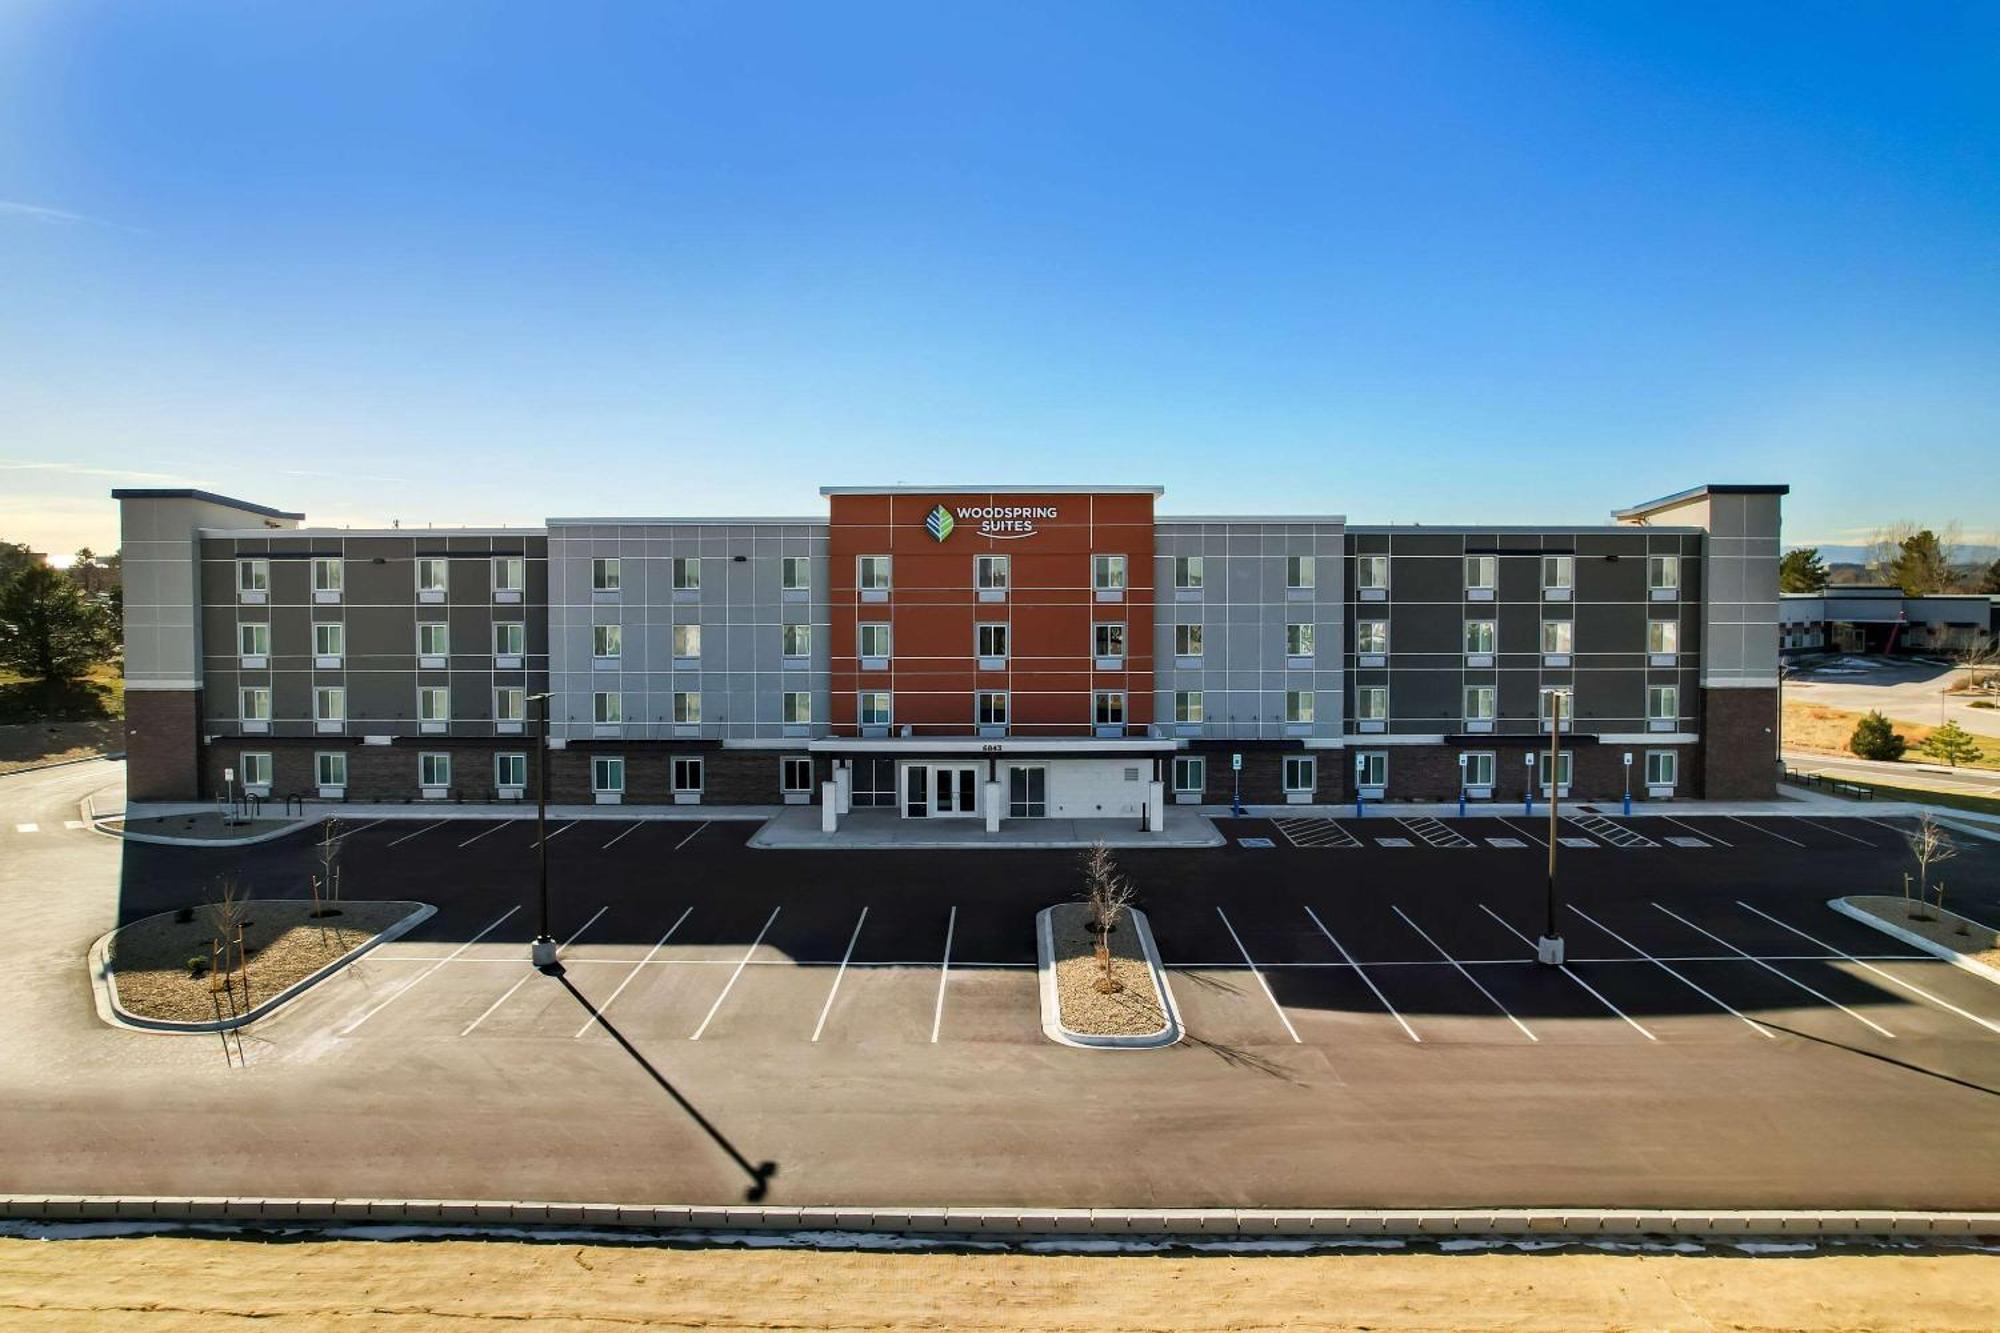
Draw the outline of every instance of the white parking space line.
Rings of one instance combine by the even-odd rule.
[[[1521,827],[1505,817],[1494,816],[1502,823],[1538,846],[1546,849],[1548,844],[1545,839],[1528,830]]]
[[[956,908],[954,904],[949,911],[941,971],[934,1012],[934,1018],[930,1041],[935,1044],[939,1039],[946,987],[950,969],[952,944],[955,927]]]
[[[1907,831],[1885,822],[1871,817],[1859,816],[1851,816],[1865,822],[1883,828],[1896,834],[1900,837],[1907,837]]]
[[[1752,829],[1757,832],[1762,833],[1794,846],[1804,848],[1806,844],[1798,842],[1774,831],[1752,824],[1738,816],[1732,815],[1725,815],[1722,817],[1730,819]]]
[[[64,820],[64,828],[67,830],[78,830],[88,828],[86,821],[76,820]]]
[[[1669,961],[1717,961],[1706,959],[1675,958],[1668,960],[1652,955],[1571,904],[1569,911],[1636,954],[1643,960],[1653,964],[1729,1013],[1737,1017],[1766,1038],[1775,1039],[1776,1034],[1757,1021],[1745,1015],[1669,965]]]
[[[1467,980],[1474,986],[1531,1041],[1539,1041],[1538,1037],[1520,1020],[1509,1012],[1504,1005],[1457,960],[1448,953],[1398,906],[1391,903],[1392,910],[1428,943]]]
[[[460,843],[458,847],[462,849],[481,839],[505,828],[515,821],[508,819],[499,819],[492,822],[492,826]]]
[[[1805,932],[1746,902],[1737,899],[1739,906],[1822,948],[1827,950],[1885,980],[1999,1035],[2000,1024],[1974,1014],[1915,985],[1899,978],[1855,956],[1810,935]]]
[[[818,1042],[857,942],[869,909],[864,907],[860,914],[846,950],[842,958],[812,1034],[811,1041]]]
[[[607,850],[639,828],[644,821],[634,819],[626,829],[619,833],[602,846],[602,850]]]
[[[1705,829],[1698,829],[1670,816],[1661,816],[1666,820],[1686,830],[1691,834],[1695,835],[1726,849],[1733,845]]]
[[[1807,822],[1811,827],[1823,830],[1857,843],[1871,848],[1877,845],[1868,840],[1860,838],[1833,827],[1828,820],[1810,818],[1806,816],[1789,816],[1791,818]]]
[[[1655,902],[1654,906],[1659,910],[1730,949],[1799,989],[1842,1011],[1888,1039],[1895,1035],[1879,1024],[1770,964],[1740,949],[1721,937]]]
[[[689,1040],[699,1040],[717,1012],[731,989],[781,911],[781,907],[774,907],[773,911],[722,989],[701,1024],[691,1036]]]
[[[435,963],[343,1030],[339,1035],[349,1035],[364,1023],[441,968],[456,959],[468,949],[499,926],[520,909],[518,904],[508,909],[491,923],[444,958]]]
[[[1321,932],[1340,953],[1342,957],[1374,994],[1388,1012],[1398,1023],[1413,1042],[1421,1042],[1421,1038],[1389,1001],[1373,981],[1320,919],[1310,906],[1303,909]]]
[[[544,839],[539,838],[529,844],[530,849],[541,846],[544,841],[551,841],[563,832],[567,831],[581,821],[571,821],[549,832]]]
[[[17,833],[26,834],[31,834],[39,832],[39,824],[30,822],[28,823],[20,823],[15,826]]]
[[[1216,910],[1240,952],[1245,963],[1293,1041],[1300,1044],[1300,1038],[1282,1007],[1276,1000],[1261,972],[1248,953],[1222,908],[1218,905]]]
[[[711,821],[704,821],[675,845],[674,851],[677,851],[684,847],[703,831]]]
[[[461,1037],[467,1036],[497,1010],[529,980],[538,973],[531,965],[529,970],[524,974],[484,1012],[461,1032]],[[608,904],[600,907],[596,913],[558,947],[558,952],[567,947],[608,910]]]
[[[1649,1041],[1658,1039],[1650,1031],[1622,1011],[1606,997],[1575,973],[1566,963],[1558,965],[1558,970],[1575,982],[1603,1005],[1613,1014],[1627,1023]],[[1535,943],[1482,902],[1480,908],[1532,950],[1536,947]]]
[[[387,822],[387,818],[379,818],[347,830],[337,836],[334,841],[339,842],[360,832],[377,826]]]
[[[580,1038],[601,1021],[601,1017],[624,989],[654,957],[691,914],[691,906],[684,909],[682,913],[649,951],[628,973],[602,1004],[597,1007],[590,1017],[574,1036]]]
[[[453,821],[446,819],[391,841],[387,845],[392,848],[420,836],[425,833],[443,827]]]

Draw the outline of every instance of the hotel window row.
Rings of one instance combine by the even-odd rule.
[[[312,654],[315,668],[330,669],[344,665],[346,638],[343,621],[315,621],[312,626]],[[526,623],[519,621],[498,621],[493,624],[492,654],[499,669],[518,668],[525,656]],[[415,649],[421,666],[443,667],[451,652],[448,622],[426,621],[417,623]],[[244,667],[254,669],[264,667],[273,651],[269,622],[247,621],[238,624],[238,650]]]
[[[419,602],[442,602],[448,596],[450,559],[476,558],[490,561],[491,587],[494,601],[519,601],[525,589],[525,556],[495,556],[491,557],[418,557],[414,562],[415,591]],[[310,557],[313,601],[328,604],[341,601],[345,590],[344,559],[339,557]],[[238,600],[255,603],[267,601],[271,588],[269,558],[258,557],[236,559]]]
[[[1492,600],[1497,590],[1499,554],[1480,554],[1463,556],[1464,589],[1469,600]],[[1575,556],[1566,554],[1540,555],[1542,591],[1548,600],[1570,600],[1574,590]],[[1680,587],[1680,556],[1671,555],[1648,555],[1648,590],[1654,600],[1665,600],[1677,595]],[[1382,553],[1355,556],[1357,590],[1378,595],[1364,600],[1378,600],[1390,588],[1390,556]],[[1533,552],[1521,552],[1507,557],[1532,556]]]

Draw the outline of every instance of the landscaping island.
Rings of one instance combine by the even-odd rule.
[[[1934,904],[1897,895],[1853,895],[1832,901],[1834,909],[1974,971],[2000,982],[2000,932]]]
[[[1126,910],[1105,941],[1109,947],[1111,975],[1119,988],[1103,990],[1104,971],[1096,954],[1091,909],[1085,902],[1059,904],[1040,913],[1038,927],[1043,975],[1044,1030],[1051,1038],[1065,1044],[1085,1046],[1136,1047],[1167,1045],[1179,1039],[1180,1031],[1143,911]]]

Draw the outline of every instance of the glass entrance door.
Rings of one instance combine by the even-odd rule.
[[[905,769],[905,816],[911,818],[923,818],[929,815],[929,769],[927,765],[911,764]]]
[[[1043,766],[1017,766],[1009,769],[1009,818],[1045,817],[1047,813],[1046,787],[1047,769]]]
[[[972,767],[938,765],[932,767],[934,799],[932,813],[936,816],[968,816],[977,814],[977,769]]]

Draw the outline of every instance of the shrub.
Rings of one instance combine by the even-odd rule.
[[[208,970],[209,960],[199,955],[191,955],[185,961],[185,966],[191,978],[199,979]]]
[[[1980,757],[1981,747],[1974,738],[1954,721],[1948,721],[1945,725],[1933,731],[1918,747],[1925,753],[1953,767],[1972,763]]]
[[[1895,732],[1889,720],[1879,711],[1871,711],[1857,723],[1848,743],[1848,748],[1859,757],[1869,760],[1894,761],[1902,758],[1908,743]]]

